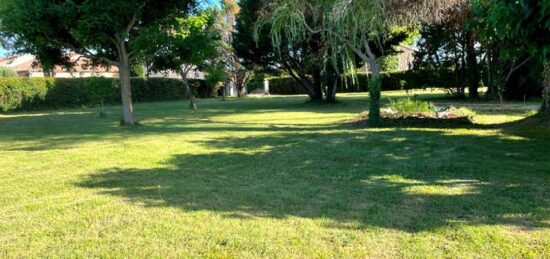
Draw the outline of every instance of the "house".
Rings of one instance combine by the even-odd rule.
[[[399,52],[398,56],[399,60],[399,64],[398,69],[400,71],[405,71],[413,69],[413,65],[415,56],[415,53],[418,52],[418,49],[408,46],[404,45],[400,45],[396,47]]]
[[[150,71],[146,69],[146,73],[147,77],[152,78],[162,78],[181,79],[181,74],[171,70],[162,71],[158,72]],[[204,79],[205,77],[205,73],[197,69],[190,69],[187,74],[187,78],[190,79]]]
[[[73,78],[96,77],[116,78],[119,77],[119,71],[117,67],[112,66],[107,68],[103,67],[92,67],[87,65],[87,59],[78,54],[74,53],[70,55],[70,60],[76,62],[75,66],[70,71],[57,65],[52,72],[52,77],[59,78]],[[6,58],[0,59],[0,65],[8,68],[14,71],[21,77],[44,77],[44,71],[37,61],[35,56],[28,54],[25,55],[8,57]]]

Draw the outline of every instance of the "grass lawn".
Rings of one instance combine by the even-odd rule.
[[[550,256],[550,132],[540,129],[514,129],[491,125],[519,120],[531,114],[538,103],[521,104],[456,103],[442,98],[435,101],[468,106],[479,115],[474,118],[478,125],[448,129],[436,126],[367,129],[346,125],[341,122],[354,117],[368,106],[366,94],[340,95],[341,103],[334,105],[305,104],[305,97],[268,97],[226,101],[200,100],[198,112],[189,111],[187,102],[136,104],[136,114],[142,125],[135,128],[119,127],[119,107],[107,107],[108,118],[99,118],[99,109],[83,109],[0,115],[0,257],[208,257],[220,258],[294,257],[463,257],[523,257],[542,258]],[[403,96],[404,92],[392,92],[385,96]],[[420,97],[438,98],[439,94],[431,93]]]

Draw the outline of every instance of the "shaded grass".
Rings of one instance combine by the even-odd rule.
[[[479,115],[474,126],[402,125],[376,129],[349,127],[341,123],[355,117],[367,107],[366,96],[359,94],[343,95],[337,105],[306,104],[304,97],[251,98],[221,102],[214,100],[201,100],[197,112],[188,111],[186,102],[142,104],[135,106],[143,126],[132,128],[118,127],[118,107],[103,108],[108,118],[99,118],[99,109],[22,113],[0,116],[0,257],[288,257],[544,257],[550,253],[550,161],[547,154],[550,141],[545,132],[498,126],[524,118],[531,112],[529,106],[497,109],[474,106],[470,108]]]

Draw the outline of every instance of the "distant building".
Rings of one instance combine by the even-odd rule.
[[[59,78],[73,78],[96,77],[116,78],[119,77],[119,71],[117,67],[113,66],[107,68],[103,67],[95,67],[87,66],[87,59],[78,54],[71,54],[70,59],[76,62],[75,66],[71,70],[67,70],[59,66],[55,67],[52,72],[52,77]],[[0,65],[8,68],[14,71],[21,77],[44,77],[44,71],[33,55],[27,54],[28,55],[14,56],[0,59]]]
[[[150,71],[146,71],[146,76],[150,78],[165,78],[178,79],[182,79],[180,73],[174,72],[176,71],[167,70],[165,71],[156,72]],[[187,74],[187,79],[204,79],[206,75],[205,74],[205,73],[197,69],[191,69]]]
[[[411,47],[403,45],[398,45],[397,49],[400,53],[398,54],[399,62],[399,70],[402,71],[412,70],[413,69],[414,57],[416,52],[418,52],[418,49]]]

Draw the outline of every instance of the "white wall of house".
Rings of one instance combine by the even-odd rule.
[[[55,78],[78,78],[99,77],[112,78],[116,78],[120,75],[118,73],[110,72],[56,72],[54,75]]]
[[[399,70],[401,71],[405,71],[413,69],[414,55],[417,51],[416,49],[406,46],[402,46],[402,45],[398,47],[398,49],[401,53],[398,54],[399,62]]]
[[[44,73],[41,71],[37,71],[39,72],[28,72],[28,77],[29,77],[33,78],[44,77]]]
[[[150,78],[164,78],[181,79],[181,75],[180,74],[170,70],[165,70],[167,71],[155,72],[150,71],[147,73]],[[205,77],[205,73],[197,70],[187,72],[187,78],[190,79],[204,79]]]

